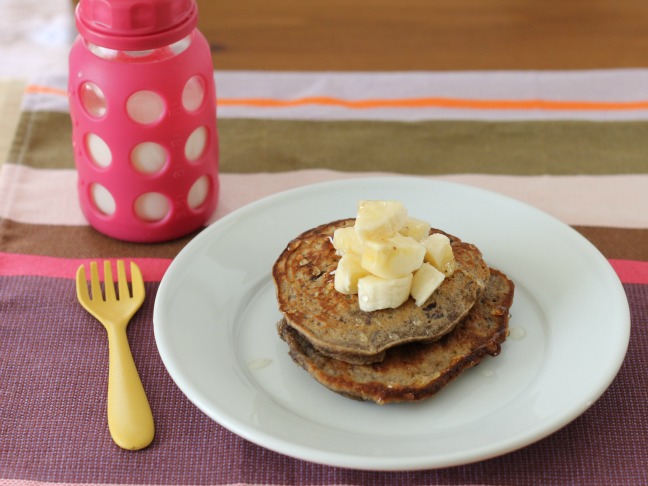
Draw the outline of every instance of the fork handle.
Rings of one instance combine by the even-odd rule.
[[[145,448],[152,442],[154,435],[154,423],[151,409],[144,389],[136,368],[129,345],[125,329],[117,329],[113,328],[108,331],[109,349],[109,365],[107,410],[109,430],[112,437],[116,444],[125,449],[134,450]]]

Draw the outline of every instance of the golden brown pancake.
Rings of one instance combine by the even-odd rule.
[[[384,360],[380,363],[366,364],[353,364],[334,359],[321,353],[303,336],[283,320],[278,325],[278,331],[282,339],[288,343],[291,358],[323,385],[335,392],[354,399],[372,401],[380,404],[418,401],[432,396],[467,369],[477,364],[487,355],[495,356],[499,354],[501,343],[505,341],[508,331],[509,311],[513,301],[514,285],[502,272],[491,269],[488,285],[480,298],[469,313],[450,333],[431,343],[411,343],[394,347],[386,351]]]
[[[364,312],[359,308],[357,295],[346,295],[334,290],[334,272],[340,257],[336,253],[331,241],[335,229],[354,225],[354,219],[346,219],[325,224],[302,233],[289,243],[273,266],[273,274],[279,306],[287,325],[294,329],[318,351],[328,356],[351,363],[362,364],[383,361],[387,349],[410,342],[433,341],[450,332],[468,313],[480,296],[489,278],[489,269],[475,246],[445,233],[450,239],[457,265],[453,274],[446,278],[424,305],[418,307],[411,298],[398,308]],[[432,229],[432,233],[443,231]]]

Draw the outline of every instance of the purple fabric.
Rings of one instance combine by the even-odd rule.
[[[156,419],[156,439],[148,449],[132,453],[117,448],[108,434],[105,413],[107,369],[107,343],[104,329],[76,301],[73,280],[39,277],[0,277],[0,474],[1,478],[68,483],[167,484],[201,485],[206,484],[385,485],[416,484],[648,484],[648,389],[645,379],[648,360],[648,285],[625,285],[632,312],[632,333],[628,355],[615,381],[598,402],[568,426],[540,442],[507,455],[479,463],[440,470],[380,473],[334,468],[294,459],[263,449],[227,431],[193,406],[172,382],[159,357],[153,336],[152,313],[157,284],[146,283],[147,299],[127,329],[133,353]]]

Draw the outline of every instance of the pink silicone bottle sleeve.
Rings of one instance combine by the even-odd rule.
[[[78,38],[71,49],[69,87],[70,109],[73,126],[73,147],[78,176],[79,199],[83,212],[90,224],[102,233],[121,240],[144,242],[166,241],[188,234],[204,225],[215,209],[219,191],[218,168],[218,141],[215,110],[215,90],[211,57],[207,42],[198,30],[193,30],[189,47],[180,54],[152,62],[124,62],[119,59],[103,59],[90,52],[82,39]],[[106,106],[94,111],[83,94],[90,91],[100,93]]]

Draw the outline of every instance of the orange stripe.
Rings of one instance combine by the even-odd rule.
[[[648,101],[620,102],[576,101],[567,101],[532,99],[528,100],[487,100],[433,97],[386,99],[347,100],[330,97],[306,97],[288,100],[281,100],[266,98],[242,98],[234,99],[222,98],[218,100],[220,106],[252,106],[266,108],[279,108],[309,105],[335,106],[353,109],[396,108],[442,108],[492,110],[534,110],[557,111],[630,110],[643,110],[648,109]]]
[[[55,88],[46,86],[32,85],[28,85],[25,89],[26,94],[49,94],[59,96],[67,96],[67,91],[62,89]]]
[[[268,98],[218,98],[219,106],[274,108],[284,108],[310,105],[333,106],[352,109],[401,108],[434,108],[488,110],[530,110],[553,111],[621,111],[644,110],[648,109],[648,101],[568,101],[535,99],[501,100],[490,100],[432,97],[381,99],[347,100],[333,97],[320,96],[316,97],[305,97],[285,100]],[[67,96],[67,92],[61,89],[36,85],[29,85],[26,89],[27,94],[48,94],[58,96]]]

